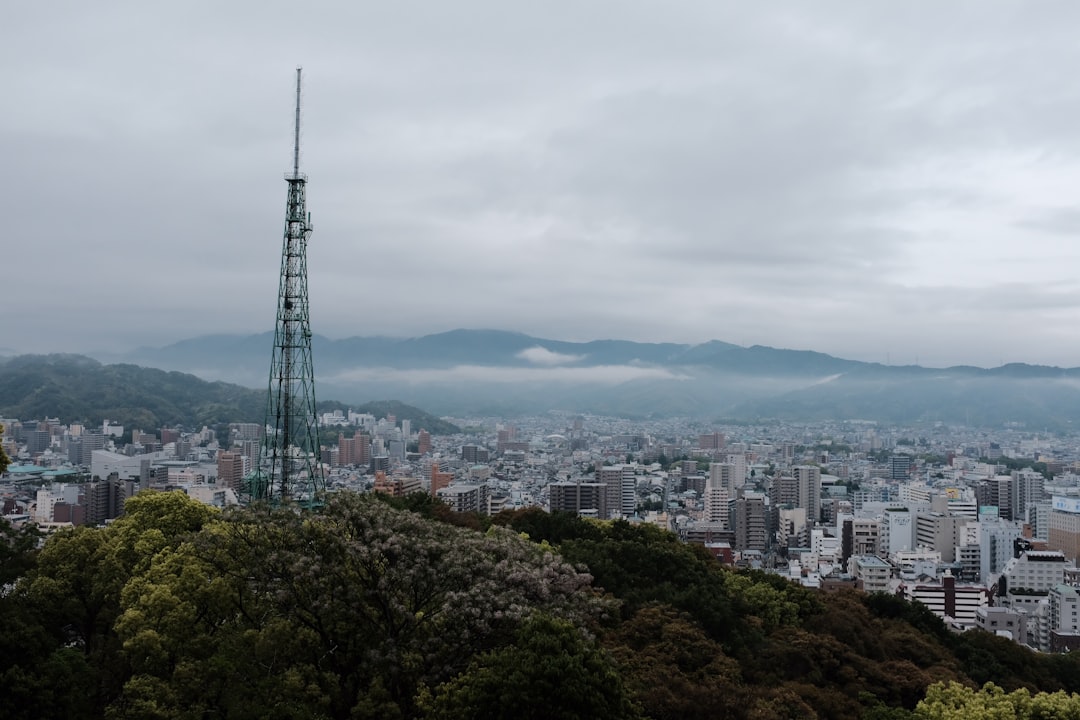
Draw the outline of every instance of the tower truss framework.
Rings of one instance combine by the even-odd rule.
[[[248,494],[252,500],[313,502],[325,488],[320,459],[320,448],[314,387],[307,273],[307,244],[312,232],[310,216],[306,208],[306,176],[300,172],[299,152],[300,140],[301,68],[297,68],[293,169],[285,177],[288,187],[285,229],[284,233],[274,341],[259,469],[250,478]]]

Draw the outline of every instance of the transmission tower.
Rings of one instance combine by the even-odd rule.
[[[320,462],[320,449],[315,402],[308,292],[306,250],[312,227],[306,207],[306,177],[299,168],[301,85],[301,68],[297,68],[293,169],[286,177],[288,189],[274,344],[270,373],[264,437],[261,448],[261,466],[248,483],[250,499],[310,502],[325,488]]]

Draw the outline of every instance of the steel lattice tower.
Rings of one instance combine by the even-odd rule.
[[[285,177],[288,185],[286,220],[283,242],[274,345],[270,373],[264,437],[260,454],[262,466],[249,483],[249,497],[276,502],[291,500],[310,502],[325,488],[320,462],[320,449],[315,402],[308,292],[306,250],[312,227],[306,207],[306,176],[299,171],[301,68],[297,68],[293,171]]]

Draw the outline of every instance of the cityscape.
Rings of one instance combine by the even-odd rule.
[[[1075,93],[1055,76],[1076,64],[1074,8],[1018,13],[1005,3],[906,8],[557,3],[539,9],[468,0],[448,8],[314,3],[286,14],[267,6],[68,8],[62,18],[28,5],[0,33],[17,75],[4,121],[17,256],[4,277],[16,309],[0,319],[0,717],[17,719],[602,720],[1080,718],[1080,342],[1073,331],[1078,302]],[[289,160],[280,253],[268,243],[270,159],[282,154],[283,91],[266,78],[286,49],[315,63],[289,83]],[[121,206],[123,222],[97,222],[101,209]],[[273,331],[250,335],[274,307]]]
[[[406,420],[337,410],[318,418],[324,443],[320,457],[328,492],[428,494],[458,513],[490,514],[532,507],[590,518],[652,524],[706,548],[728,567],[764,569],[813,589],[848,587],[917,599],[957,631],[979,627],[1044,652],[1067,652],[1080,646],[1080,622],[1076,619],[1080,548],[1080,436],[1041,435],[1012,427],[994,431],[943,426],[883,427],[871,422],[714,426],[688,419],[645,421],[556,413],[520,418],[443,418],[469,432],[436,436]],[[10,522],[33,522],[45,530],[110,521],[122,512],[124,499],[143,489],[176,490],[221,509],[244,499],[244,479],[257,467],[263,425],[236,422],[222,438],[209,428],[153,430],[5,419],[4,448],[15,462],[3,478],[4,517]]]

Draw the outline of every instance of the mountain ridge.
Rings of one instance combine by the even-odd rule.
[[[1015,423],[1065,430],[1080,422],[1080,369],[1020,363],[991,368],[961,365],[944,368],[884,364],[839,358],[821,352],[755,345],[744,347],[718,340],[695,344],[649,343],[612,339],[577,342],[547,339],[511,331],[458,329],[414,338],[354,337],[337,340],[315,335],[312,348],[319,396],[354,402],[390,397],[428,409],[437,415],[524,414],[554,410],[639,417],[680,415],[710,418],[805,420],[864,418],[899,423],[932,421],[979,425]],[[108,359],[193,373],[199,377],[258,388],[265,387],[272,339],[270,332],[251,335],[215,335],[192,338],[160,348],[145,348]]]

